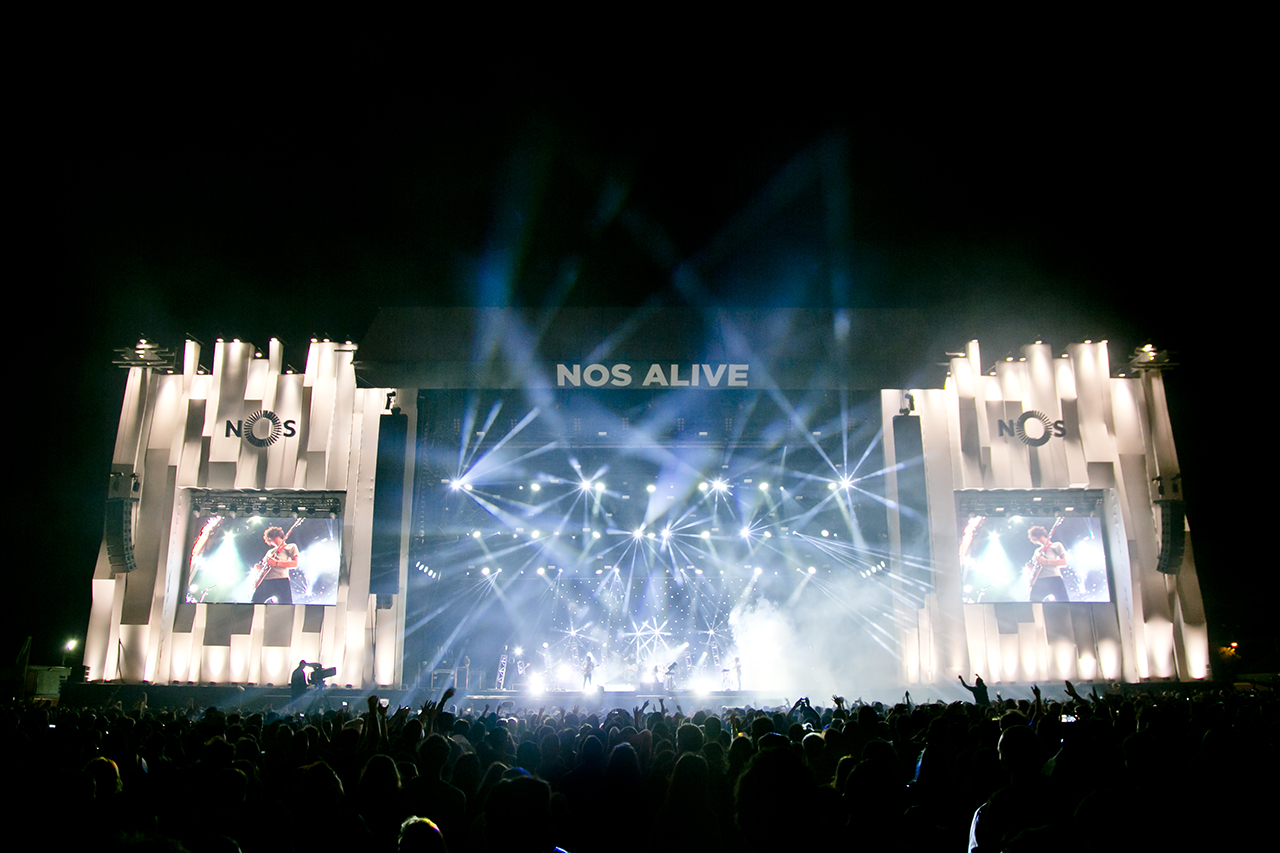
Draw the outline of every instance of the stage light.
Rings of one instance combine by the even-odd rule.
[[[655,538],[655,534],[651,531],[646,534],[648,539],[653,539]]]
[[[536,483],[532,483],[530,486],[530,490],[534,492],[540,491],[540,484]]]
[[[533,530],[531,536],[535,539],[540,538],[541,534],[539,530]]]
[[[671,534],[670,528],[665,528],[661,531],[661,535],[664,540],[668,538]]]
[[[537,570],[537,574],[540,576],[545,576],[545,568],[543,567],[538,567]]]
[[[710,531],[705,531],[705,530],[701,532],[700,537],[704,539],[709,539],[710,537]]]
[[[514,649],[514,654],[518,657],[523,656],[523,651],[522,647],[516,646]]]
[[[473,488],[472,484],[468,483],[465,483],[462,488],[467,491],[471,491]]]
[[[763,573],[763,568],[761,567],[756,567],[754,571],[754,575],[759,575]]]
[[[851,488],[853,481],[852,479],[846,476],[841,478],[840,483],[841,487],[847,489]]]
[[[808,574],[812,575],[816,574],[816,568],[812,566],[811,566],[809,567],[808,568]]]
[[[473,538],[480,538],[482,534],[479,530],[474,530],[472,534],[471,534]]]
[[[488,566],[482,568],[481,573],[482,575],[486,576],[490,575],[490,570]]]
[[[827,537],[830,535],[828,530],[824,529],[820,531],[823,537]]]
[[[759,485],[759,490],[768,492],[769,488],[769,484],[766,482],[761,482]]]
[[[717,492],[724,492],[728,490],[728,485],[726,481],[719,479],[712,482],[712,488]]]
[[[644,531],[641,529],[636,529],[633,533],[634,538],[638,540],[644,538]]]
[[[77,641],[74,639],[69,639],[65,646],[65,651],[69,652],[73,651],[77,645]]]
[[[656,487],[653,483],[646,486],[646,491],[650,493],[654,493],[656,491]]]
[[[772,536],[771,532],[767,531],[766,530],[763,534],[764,539],[765,538],[772,538]]]
[[[599,539],[601,534],[597,531],[592,531],[592,535],[593,539]]]
[[[833,482],[829,483],[827,488],[831,491],[835,491],[837,488],[837,483]]]
[[[751,533],[750,527],[743,527],[741,530],[741,536],[744,538],[749,538]]]
[[[708,483],[704,481],[698,485],[698,490],[703,492],[707,491],[709,487]]]
[[[594,485],[594,489],[598,492],[605,489],[605,484],[601,481],[597,481]]]
[[[579,485],[579,488],[583,491],[589,491],[592,486],[590,481],[586,480],[582,480]]]

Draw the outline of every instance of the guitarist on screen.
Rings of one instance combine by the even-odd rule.
[[[1051,540],[1052,531],[1046,531],[1044,527],[1038,525],[1030,528],[1028,534],[1029,540],[1039,546],[1026,566],[1029,570],[1030,602],[1069,602],[1068,592],[1061,571],[1067,564],[1065,546]],[[1062,519],[1058,519],[1054,526],[1055,531]]]
[[[273,598],[277,604],[293,604],[289,570],[298,567],[298,546],[286,542],[288,534],[279,527],[273,526],[264,531],[264,540],[270,547],[257,567],[261,573],[256,584],[252,600],[253,604],[264,604]],[[297,522],[289,532],[297,526]]]

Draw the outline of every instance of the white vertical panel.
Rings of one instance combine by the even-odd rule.
[[[1066,428],[1066,433],[1061,440],[1067,468],[1068,488],[1085,488],[1089,485],[1087,464],[1081,441],[1079,422],[1080,418],[1075,379],[1072,362],[1068,359],[1054,359],[1054,365],[1061,406]]]
[[[931,618],[932,614],[931,599],[935,598],[934,594],[928,592],[925,596],[925,605],[916,611],[919,641],[919,664],[921,681],[925,683],[936,683],[937,679],[936,664],[934,653],[934,641]]]
[[[108,679],[114,676],[107,674],[108,664],[108,650],[114,647],[114,626],[118,624],[117,582],[113,579],[95,577],[91,583],[91,603],[90,618],[84,646],[83,662],[88,668],[88,679],[93,680]],[[114,671],[114,662],[111,667]]]
[[[921,684],[920,651],[920,639],[915,608],[908,605],[901,589],[903,572],[900,518],[896,511],[889,511],[887,524],[890,580],[895,592],[893,597],[894,623],[898,626],[899,642],[902,649],[903,676],[907,684]],[[893,428],[893,416],[897,411],[902,392],[894,390],[882,390],[880,399],[881,429],[886,472],[885,481],[886,497],[892,507],[899,501],[896,467],[897,460]]]
[[[174,437],[181,444],[178,459],[171,458],[171,463],[176,466],[176,487],[181,488],[195,488],[201,486],[200,478],[203,447],[203,428],[205,420],[204,415],[207,404],[205,400],[192,397],[186,400],[185,420],[182,435]],[[207,390],[209,376],[199,376],[196,382],[191,383],[196,389]]]
[[[399,569],[395,610],[398,625],[395,658],[395,684],[404,684],[404,642],[407,623],[407,607],[409,532],[412,516],[413,484],[416,467],[415,463],[417,444],[415,440],[417,413],[417,394],[408,389],[397,389],[397,399],[411,401],[402,407],[402,411],[407,417],[407,436],[401,512],[402,528],[406,533],[400,537]],[[385,400],[385,388],[370,393],[375,397],[372,408],[375,417],[382,417],[378,405]],[[373,465],[376,470],[376,456]]]
[[[366,623],[361,617],[367,618],[369,603],[366,594],[364,608],[356,608],[349,605],[346,612],[344,654],[342,665],[337,674],[339,683],[358,685],[363,684],[366,652]]]
[[[355,377],[352,365],[352,352],[348,349],[335,351],[334,366],[334,393],[333,420],[329,450],[326,489],[342,489],[347,482],[349,459],[356,451],[352,441],[354,435],[357,406],[355,400]]]
[[[986,654],[985,658],[974,661],[975,667],[985,663],[986,681],[998,682],[1003,680],[1003,647],[994,605],[990,604],[972,605],[981,608],[983,615],[983,631]]]
[[[966,358],[953,358],[950,364],[949,395],[955,408],[956,435],[959,445],[958,463],[961,471],[955,476],[960,488],[981,488],[983,484],[982,450],[985,425],[985,400],[978,395],[972,367]]]
[[[988,605],[963,605],[963,611],[965,623],[965,631],[968,643],[968,653],[971,664],[976,667],[981,667],[988,657],[987,637],[984,624],[985,620],[984,610]]]
[[[202,646],[201,681],[222,684],[229,683],[231,679],[230,660],[230,646]]]
[[[204,645],[203,641],[207,620],[208,604],[197,604],[194,618],[190,634],[191,640],[189,658],[189,667],[184,679],[190,682],[199,683],[202,679],[202,662],[204,658]]]
[[[112,461],[113,471],[119,466],[126,466],[128,470],[132,470],[138,456],[144,420],[146,415],[149,371],[142,368],[129,368],[124,397]]]
[[[271,393],[274,387],[274,382],[269,369],[269,360],[262,358],[254,358],[251,346],[246,367],[246,380],[244,394],[247,410],[251,411],[250,404],[254,408],[270,409]]]
[[[267,449],[267,469],[265,482],[267,488],[294,488],[298,456],[301,450],[303,416],[302,407],[303,377],[298,374],[278,376],[276,383],[272,410],[281,418],[282,422],[292,420],[298,426],[294,436],[284,435],[274,444]]]
[[[250,659],[251,647],[251,636],[247,634],[232,634],[230,638],[228,670],[228,681],[244,684],[250,680],[251,663]]]
[[[262,663],[266,616],[265,612],[267,605],[255,604],[253,610],[249,635],[250,640],[249,657],[249,669],[247,677],[248,682],[257,684],[264,683]]]
[[[1025,361],[1028,392],[1025,401],[1027,408],[1042,412],[1053,422],[1064,420],[1051,349],[1048,345],[1027,345],[1023,350]],[[1070,482],[1064,445],[1062,438],[1051,438],[1047,443],[1028,450],[1036,459],[1040,469],[1040,487],[1045,488],[1067,488]]]
[[[999,634],[1000,662],[1000,672],[999,679],[1003,682],[1015,682],[1021,680],[1020,646],[1018,634]]]
[[[942,407],[945,416],[950,446],[948,454],[952,465],[952,476],[953,488],[965,488],[967,483],[971,481],[979,485],[981,481],[980,470],[975,464],[972,477],[969,476],[969,462],[976,462],[976,456],[968,455],[963,452],[961,441],[962,429],[960,419],[959,401],[955,394],[944,390],[941,395]],[[973,419],[971,411],[966,418],[966,423],[971,423]]]
[[[331,435],[334,403],[336,394],[334,347],[332,343],[312,344],[309,356],[305,379],[305,385],[311,388],[311,404],[309,414],[309,429],[306,453],[326,453],[331,446]]]
[[[170,642],[169,666],[166,681],[186,681],[191,668],[192,636],[189,632],[171,635]]]
[[[167,659],[177,604],[185,598],[185,591],[182,587],[182,578],[187,556],[185,534],[190,515],[190,505],[189,496],[185,490],[177,490],[166,543],[163,549],[165,562],[162,583],[157,584],[157,595],[149,622],[153,631],[146,669],[148,680],[166,680],[170,667]]]
[[[953,446],[948,434],[946,394],[939,390],[917,391],[917,409],[920,414],[929,507],[931,556],[938,613],[931,625],[934,636],[934,677],[949,681],[970,669],[964,628],[963,608],[960,584],[961,575],[956,538],[957,523],[951,460]]]
[[[1071,358],[1077,394],[1081,443],[1086,460],[1090,462],[1110,462],[1116,458],[1111,417],[1109,365],[1097,345],[1078,344],[1067,347]]]
[[[1042,632],[1035,622],[1019,623],[1016,637],[1018,648],[1018,680],[1024,682],[1030,681],[1035,682],[1044,680],[1044,673],[1042,666],[1045,651]]]
[[[260,672],[257,683],[278,686],[289,683],[289,678],[298,661],[305,658],[291,656],[292,649],[284,646],[263,646],[259,655]]]
[[[220,463],[238,463],[240,455],[243,438],[227,434],[226,422],[242,421],[247,413],[244,409],[244,392],[247,379],[247,369],[251,348],[248,343],[223,343],[214,345],[213,387],[206,413],[206,432],[210,437],[210,461]]]
[[[322,657],[320,646],[319,635],[313,632],[307,632],[299,630],[292,648],[292,659],[314,662],[321,661]],[[289,681],[287,672],[284,676],[284,682]],[[299,619],[299,627],[303,620]],[[291,672],[292,666],[287,669]]]
[[[151,638],[151,629],[146,625],[120,625],[119,645],[116,649],[120,659],[120,670],[117,678],[127,681],[141,681],[146,677],[147,654],[147,640]]]
[[[373,681],[380,686],[389,686],[396,683],[396,664],[397,636],[399,625],[396,616],[396,609],[374,610],[375,623],[374,640]]]
[[[189,397],[195,397],[193,386],[198,375],[199,359],[201,351],[200,344],[193,340],[188,339],[184,342],[182,367],[183,389],[184,394]]]

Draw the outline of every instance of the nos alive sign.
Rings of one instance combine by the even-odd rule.
[[[638,387],[696,387],[713,389],[731,387],[749,387],[749,364],[667,364],[651,363]],[[632,376],[632,364],[620,363],[609,366],[602,364],[585,365],[557,363],[556,367],[557,387],[580,387],[584,384],[590,387],[631,387],[638,374]]]

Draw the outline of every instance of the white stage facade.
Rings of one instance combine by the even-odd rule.
[[[991,368],[973,340],[931,388],[906,388],[912,340],[885,343],[906,318],[894,313],[560,311],[555,317],[502,309],[405,309],[383,311],[362,342],[311,341],[302,373],[290,371],[281,342],[218,341],[203,369],[201,346],[188,340],[172,370],[130,366],[111,471],[106,532],[96,567],[85,658],[90,680],[156,684],[285,685],[300,658],[337,668],[331,683],[359,688],[426,688],[440,672],[459,673],[470,689],[577,689],[588,671],[607,692],[673,678],[679,688],[842,692],[949,683],[978,671],[990,685],[1067,679],[1085,681],[1201,680],[1209,677],[1207,634],[1160,369],[1119,374],[1106,343],[1032,344]]]

